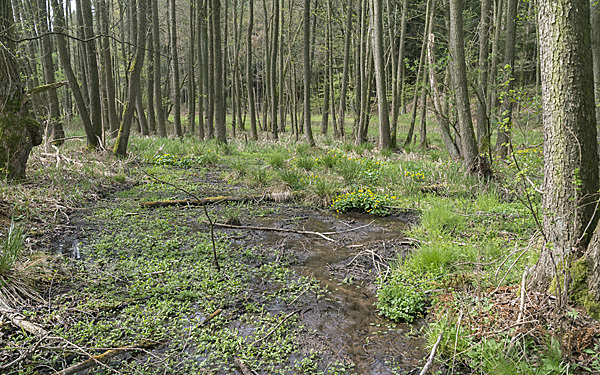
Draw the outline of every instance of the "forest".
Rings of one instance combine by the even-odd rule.
[[[600,149],[600,3],[588,0],[19,0],[0,0],[0,374],[530,374],[534,375],[600,373]]]

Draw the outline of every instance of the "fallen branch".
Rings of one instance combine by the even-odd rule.
[[[293,193],[286,194],[280,193],[269,193],[262,195],[253,195],[231,196],[219,196],[194,199],[168,200],[140,202],[140,205],[146,207],[152,207],[185,206],[202,206],[211,204],[215,204],[223,202],[242,202],[264,200],[279,202],[293,198]]]
[[[50,333],[40,326],[36,324],[30,322],[25,319],[23,315],[19,313],[10,307],[4,300],[0,299],[0,313],[4,316],[15,326],[25,331],[38,337],[42,337],[46,336]]]
[[[444,334],[440,333],[433,347],[427,362],[426,363],[419,375],[423,375],[426,374],[433,364],[433,360],[434,360],[437,349],[441,341],[443,335]]]
[[[338,242],[323,234],[319,232],[309,231],[295,230],[282,228],[268,227],[246,226],[227,224],[215,222],[212,224],[215,226],[228,228],[241,229],[257,230],[272,231],[292,233],[302,234],[309,235],[315,235],[319,236],[328,241],[333,242]],[[205,221],[202,221],[204,224],[210,224]]]
[[[133,346],[127,346],[108,350],[103,353],[98,355],[92,356],[88,359],[82,362],[57,372],[53,375],[69,375],[77,373],[92,367],[98,364],[102,364],[106,362],[111,358],[121,353],[133,350],[140,349],[148,349],[158,344],[157,342],[149,341],[145,341],[140,344]]]

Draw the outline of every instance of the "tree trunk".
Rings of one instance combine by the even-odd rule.
[[[279,36],[279,28],[280,4],[280,0],[273,0],[273,24],[271,36],[271,40],[272,42],[270,51],[271,57],[270,65],[271,69],[270,90],[271,101],[270,109],[271,107],[270,124],[273,141],[278,139],[278,103],[279,103],[277,90],[278,86],[277,77],[277,54],[279,50],[278,46]]]
[[[508,144],[510,141],[510,132],[512,125],[512,118],[513,102],[512,93],[514,86],[514,71],[516,39],[516,23],[518,0],[508,0],[507,6],[506,35],[505,48],[503,85],[504,89],[501,113],[501,119],[499,123],[496,147],[496,151],[499,158],[504,159],[508,156]]]
[[[450,42],[449,40],[451,67],[451,75],[455,97],[461,143],[461,154],[468,171],[473,173],[478,172],[480,168],[478,161],[478,152],[473,129],[467,85],[466,67],[464,47],[463,24],[463,0],[450,0]]]
[[[197,40],[198,62],[198,116],[199,120],[198,129],[198,138],[203,141],[205,137],[205,125],[204,106],[206,93],[205,88],[206,74],[205,74],[207,62],[205,56],[207,47],[205,43],[205,21],[206,23],[203,0],[197,0],[196,4],[197,20]]]
[[[40,126],[31,113],[30,108],[31,104],[24,100],[25,87],[21,79],[15,52],[15,44],[9,39],[13,39],[13,15],[10,1],[2,1],[0,5],[0,165],[3,169],[2,178],[17,179],[24,178],[28,158],[33,146],[41,144],[42,136]]]
[[[82,11],[84,24],[84,35],[86,39],[85,45],[89,93],[91,123],[93,131],[98,137],[102,137],[102,115],[100,89],[100,84],[95,37],[93,26],[93,20],[91,0],[81,0]]]
[[[64,15],[62,5],[58,0],[52,0],[52,4],[55,26],[58,52],[62,67],[66,76],[72,93],[75,99],[76,103],[86,135],[87,144],[89,148],[95,149],[99,147],[100,143],[101,132],[97,132],[98,129],[94,128],[90,120],[90,115],[77,79],[71,65],[69,53],[67,48]]]
[[[248,102],[250,121],[251,132],[253,140],[258,140],[257,126],[256,121],[256,109],[254,97],[254,74],[252,52],[252,40],[254,17],[254,0],[249,0],[249,16],[247,37],[246,44],[246,76],[247,86]]]
[[[371,22],[371,27],[372,31],[374,64],[376,83],[378,102],[379,128],[379,147],[382,149],[391,149],[389,116],[389,107],[387,99],[387,93],[383,47],[383,28],[382,5],[382,0],[371,0],[372,9]]]
[[[194,72],[195,66],[195,15],[196,9],[194,1],[190,1],[189,15],[190,31],[188,65],[188,130],[195,135],[195,129],[196,123],[195,114],[196,108],[195,104],[196,100],[195,79],[195,74]]]
[[[491,0],[482,0],[481,5],[481,16],[479,26],[479,47],[478,74],[478,86],[477,115],[476,119],[477,123],[477,133],[479,149],[483,153],[489,146],[489,120],[487,114],[486,96],[488,89],[489,31],[490,33]]]
[[[304,24],[303,29],[303,40],[304,44],[303,49],[304,79],[304,126],[306,141],[310,146],[314,146],[315,143],[312,132],[311,119],[311,94],[310,90],[311,78],[310,42],[310,0],[304,0],[304,7],[303,20]]]
[[[591,48],[593,59],[594,91],[596,107],[596,119],[597,123],[600,123],[600,101],[600,1],[590,1],[591,10],[590,8],[591,40]]]
[[[346,15],[345,41],[344,44],[344,54],[342,78],[342,85],[340,93],[339,119],[340,137],[345,138],[345,123],[346,101],[347,92],[349,77],[350,49],[350,45],[352,34],[352,30],[353,4],[352,0],[348,0]]]
[[[402,7],[402,11],[400,31],[399,51],[398,51],[396,79],[394,83],[394,93],[392,96],[392,110],[391,133],[391,142],[393,147],[396,147],[397,143],[397,126],[400,109],[401,96],[404,90],[404,74],[403,76],[405,62],[404,62],[406,47],[406,30],[408,7],[408,0],[403,0]]]
[[[226,111],[224,99],[224,82],[222,56],[221,30],[220,11],[221,5],[220,0],[211,0],[212,7],[211,11],[212,25],[212,34],[214,45],[214,51],[213,55],[214,59],[214,99],[215,121],[217,137],[217,141],[221,143],[226,143]]]
[[[160,32],[159,23],[158,4],[158,0],[152,0],[152,33],[154,53],[153,52],[154,66],[154,105],[156,113],[157,128],[159,137],[167,137],[165,116],[163,107],[161,70],[160,55]]]
[[[597,194],[599,187],[597,141],[593,88],[593,71],[591,61],[589,14],[589,2],[585,0],[540,0],[538,11],[544,138],[544,192],[542,204],[544,213],[543,224],[546,240],[554,246],[545,246],[535,267],[533,282],[538,288],[545,289],[552,277],[556,276],[563,280],[563,276],[555,272],[562,262],[578,258],[589,243],[592,231],[596,226],[598,215],[594,215],[597,207]],[[595,291],[599,291],[598,246],[592,242],[589,261],[593,265],[590,280],[596,280]],[[566,293],[559,297],[565,302]]]
[[[179,64],[177,41],[177,31],[176,0],[170,0],[171,30],[171,46],[172,60],[173,80],[172,84],[174,107],[174,125],[175,135],[181,138],[183,135],[181,123],[181,94],[180,87]]]
[[[137,13],[138,26],[136,32],[136,48],[135,55],[131,69],[129,83],[127,100],[124,107],[124,114],[119,129],[116,141],[113,149],[113,153],[118,156],[125,157],[130,133],[131,124],[133,119],[135,101],[140,92],[140,79],[145,55],[146,35],[146,16],[147,0],[137,0],[131,3],[131,11],[135,12],[135,8],[137,2]]]
[[[99,8],[101,21],[101,25],[103,37],[102,44],[102,65],[104,72],[104,80],[106,89],[109,130],[109,136],[112,138],[116,137],[119,123],[119,119],[117,114],[115,81],[113,71],[112,59],[110,50],[109,29],[109,16],[107,0],[100,0]]]

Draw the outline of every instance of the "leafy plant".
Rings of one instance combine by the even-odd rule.
[[[389,214],[389,206],[391,206],[395,197],[389,197],[386,195],[371,191],[371,189],[366,188],[339,195],[333,199],[331,207],[339,213],[342,212],[356,211],[370,213],[379,216],[384,216]]]
[[[11,222],[5,241],[2,243],[0,255],[0,275],[6,276],[14,267],[15,264],[22,252],[25,244],[24,239],[24,235],[22,229]]]
[[[422,315],[425,309],[425,305],[426,297],[421,282],[418,277],[408,277],[401,271],[392,275],[391,279],[378,290],[378,298],[377,307],[382,315],[397,321],[411,322],[416,318]]]

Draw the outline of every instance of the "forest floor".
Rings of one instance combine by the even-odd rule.
[[[3,312],[0,324],[0,374],[74,373],[89,364],[88,373],[157,374],[418,374],[437,340],[439,345],[433,372],[508,374],[557,374],[600,370],[600,325],[580,308],[557,305],[554,295],[526,290],[522,280],[540,245],[532,214],[540,202],[532,194],[533,206],[523,204],[511,165],[496,163],[496,180],[486,183],[464,175],[459,165],[432,151],[427,155],[376,153],[367,148],[320,149],[252,144],[227,147],[176,140],[158,147],[150,140],[140,140],[132,146],[138,156],[119,162],[101,153],[42,151],[32,156],[32,177],[24,183],[3,186],[0,221],[8,227],[13,221],[26,228],[28,255],[14,266],[13,279],[35,280],[39,301],[13,299],[13,315]],[[539,181],[539,151],[526,149],[516,154],[533,181]],[[151,207],[142,203],[199,199],[217,197],[208,205],[185,204]],[[42,333],[16,327],[14,316],[41,327]]]

